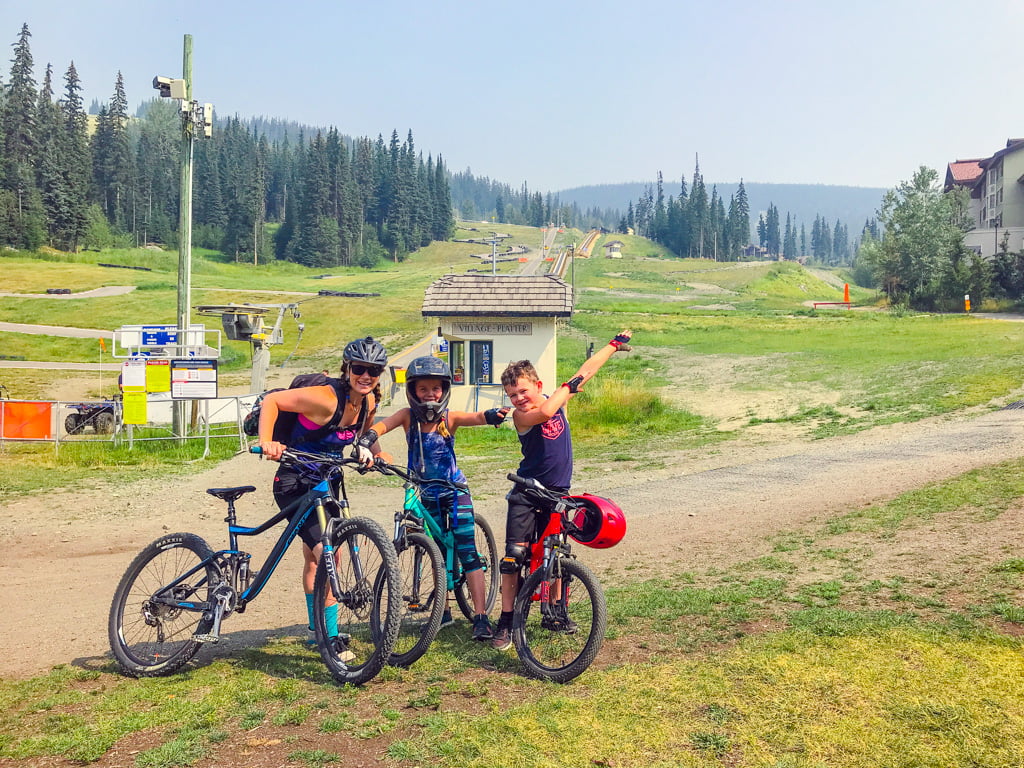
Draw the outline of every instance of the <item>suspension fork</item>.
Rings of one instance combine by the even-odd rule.
[[[318,498],[316,504],[316,513],[321,532],[321,540],[322,550],[321,557],[326,569],[331,591],[336,601],[340,601],[342,592],[338,575],[333,545],[331,541],[333,530],[333,520],[330,521],[331,525],[329,527],[327,514],[323,502],[323,498]]]

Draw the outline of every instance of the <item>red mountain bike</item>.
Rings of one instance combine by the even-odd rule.
[[[625,518],[620,508],[608,499],[588,494],[565,496],[545,487],[535,479],[509,474],[507,478],[538,500],[538,511],[548,514],[547,523],[531,545],[529,561],[522,566],[514,609],[512,639],[521,662],[531,676],[562,683],[570,681],[584,672],[596,657],[603,642],[607,622],[605,597],[596,575],[573,554],[570,539],[594,548],[607,548],[621,541],[626,531]]]

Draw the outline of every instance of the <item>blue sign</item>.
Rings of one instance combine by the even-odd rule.
[[[178,335],[176,326],[143,326],[142,331],[141,346],[165,346],[177,344]]]

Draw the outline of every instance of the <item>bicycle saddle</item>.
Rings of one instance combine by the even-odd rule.
[[[254,486],[249,485],[244,486],[221,488],[215,488],[207,489],[206,493],[228,502],[232,502],[245,494],[257,490]]]

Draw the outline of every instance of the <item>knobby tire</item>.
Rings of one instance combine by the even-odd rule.
[[[142,677],[165,675],[175,672],[195,656],[202,644],[192,638],[197,633],[202,633],[210,629],[201,612],[169,607],[151,601],[156,592],[212,556],[212,551],[204,540],[192,533],[175,533],[157,539],[142,550],[130,564],[115,590],[108,619],[108,636],[113,655],[122,671],[129,676]],[[211,562],[173,590],[176,599],[203,602],[209,600],[211,590],[220,580],[220,570]]]
[[[361,685],[376,676],[390,657],[398,632],[401,617],[398,604],[391,596],[400,594],[397,557],[391,540],[380,525],[371,519],[360,517],[340,521],[333,534],[338,576],[342,593],[338,606],[338,638],[329,638],[324,611],[330,587],[324,558],[318,563],[314,584],[314,629],[320,653],[332,677],[339,683]],[[352,552],[356,552],[363,576],[357,580]],[[386,588],[375,589],[378,574],[383,574]]]
[[[539,569],[528,576],[517,594],[513,618],[513,641],[521,662],[529,675],[559,683],[568,682],[583,673],[593,662],[603,642],[607,621],[605,597],[597,578],[589,568],[574,559],[563,557],[556,562],[550,575]],[[556,601],[555,585],[560,579],[562,595],[568,593],[568,617],[578,625],[574,634],[555,630],[543,624],[543,600],[533,600],[533,595],[546,583],[551,601]]]
[[[396,546],[400,586],[400,623],[395,645],[387,663],[393,666],[408,667],[424,655],[439,632],[447,596],[444,557],[434,540],[422,533],[414,532],[406,535]],[[375,592],[382,592],[385,585],[384,573],[378,575]],[[382,624],[381,617],[376,616],[376,625]]]
[[[497,566],[498,562],[497,547],[492,529],[487,520],[479,516],[475,516],[475,538],[477,551],[484,563],[485,583],[486,590],[485,599],[485,614],[490,614],[496,602],[500,587],[500,575]],[[463,579],[456,585],[454,590],[456,601],[465,617],[471,621],[475,613],[471,594],[463,573]]]

